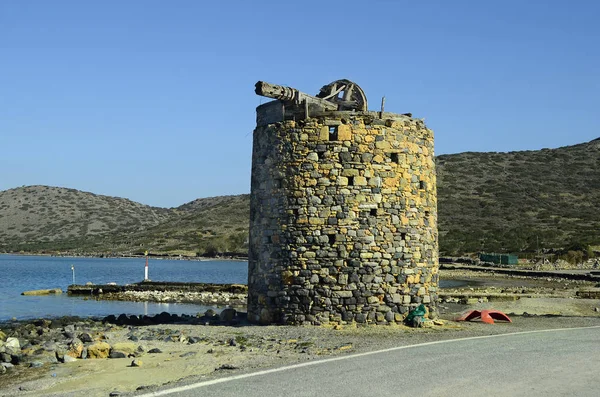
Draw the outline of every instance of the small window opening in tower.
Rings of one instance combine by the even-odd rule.
[[[338,127],[336,126],[330,126],[329,129],[329,140],[332,141],[337,141],[338,139]]]
[[[399,158],[398,153],[390,153],[390,155],[391,161],[395,163],[399,163]]]
[[[424,190],[426,189],[426,182],[421,180],[420,182],[419,180],[419,189]]]
[[[334,234],[328,234],[328,243],[331,245],[335,243],[335,239],[336,235]]]
[[[370,208],[370,215],[372,216],[376,216],[377,214],[377,210],[376,208],[372,208],[371,210]]]
[[[429,217],[430,216],[430,212],[429,211],[425,211],[424,215],[425,213],[425,217]]]
[[[354,185],[354,177],[352,176],[347,177],[348,179],[348,185],[350,186]]]
[[[401,240],[405,241],[403,240],[406,240],[406,233],[400,233],[401,239]]]

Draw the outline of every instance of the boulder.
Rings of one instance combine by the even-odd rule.
[[[38,320],[34,320],[33,323],[35,326],[44,328],[48,328],[51,326],[52,322],[52,321],[45,319],[36,319]]]
[[[63,362],[66,363],[72,362],[76,362],[77,360],[76,358],[66,355],[63,358]]]
[[[4,342],[5,340],[6,342],[7,336],[1,329],[0,331],[0,341]]]
[[[30,345],[27,346],[22,348],[20,353],[25,356],[31,356],[35,355],[38,350],[38,349]],[[43,350],[44,349],[40,350],[43,351]]]
[[[112,351],[117,351],[125,353],[126,355],[130,354],[134,354],[136,351],[136,345],[133,343],[123,342],[119,342],[112,345]]]
[[[46,289],[23,291],[21,295],[30,296],[37,296],[55,294],[62,294],[63,292],[60,288],[56,288],[54,289]]]
[[[236,315],[236,310],[232,308],[226,308],[220,313],[219,317],[221,322],[232,322]]]
[[[103,358],[107,358],[109,355],[111,347],[108,343],[104,342],[97,342],[87,347],[88,358],[93,359]]]
[[[200,342],[202,340],[198,337],[190,336],[188,339],[188,343],[191,344],[195,344]]]
[[[69,344],[68,351],[67,349],[66,355],[70,356],[74,358],[80,358],[84,348],[82,341],[77,338],[73,338]]]
[[[111,350],[109,356],[109,358],[113,359],[118,358],[127,358],[127,355],[121,351]]]
[[[21,347],[18,339],[13,337],[9,337],[8,339],[7,337],[5,344],[4,343],[5,348],[11,348],[16,350],[20,350]]]
[[[205,317],[211,317],[216,316],[216,312],[212,309],[208,309],[204,314]]]
[[[33,357],[38,361],[45,363],[55,364],[59,362],[55,354],[53,353],[44,351],[40,354],[37,354]]]
[[[58,347],[58,344],[54,341],[50,340],[43,343],[42,348],[47,351],[56,351]]]
[[[19,365],[23,363],[24,359],[23,355],[19,354],[12,354],[11,356],[11,360],[10,362],[15,365]]]
[[[108,315],[110,316],[106,316],[103,320],[103,323],[115,323],[116,321],[116,316],[114,315]]]
[[[93,339],[89,333],[84,332],[84,333],[79,334],[78,338],[83,342],[85,343],[89,343],[93,342]]]
[[[129,324],[130,321],[128,316],[125,314],[120,314],[116,320],[116,324],[119,325],[124,325]]]
[[[154,320],[158,323],[161,324],[165,324],[173,322],[171,314],[167,312],[161,312],[161,313],[154,316]]]

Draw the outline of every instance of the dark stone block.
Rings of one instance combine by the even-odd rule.
[[[127,356],[124,352],[111,350],[109,354],[109,358],[114,358],[112,359],[119,358],[127,358]]]

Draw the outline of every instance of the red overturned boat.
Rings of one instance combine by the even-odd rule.
[[[494,310],[472,310],[467,312],[457,319],[457,321],[474,321],[478,319],[485,323],[494,324],[494,319],[503,321],[512,322],[512,321],[507,315],[500,311]]]

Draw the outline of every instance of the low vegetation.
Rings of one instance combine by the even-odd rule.
[[[589,247],[600,242],[600,138],[587,143],[555,149],[502,153],[466,153],[439,156],[437,160],[440,249],[442,255],[457,255],[467,252],[507,252],[574,251],[587,252]]]

